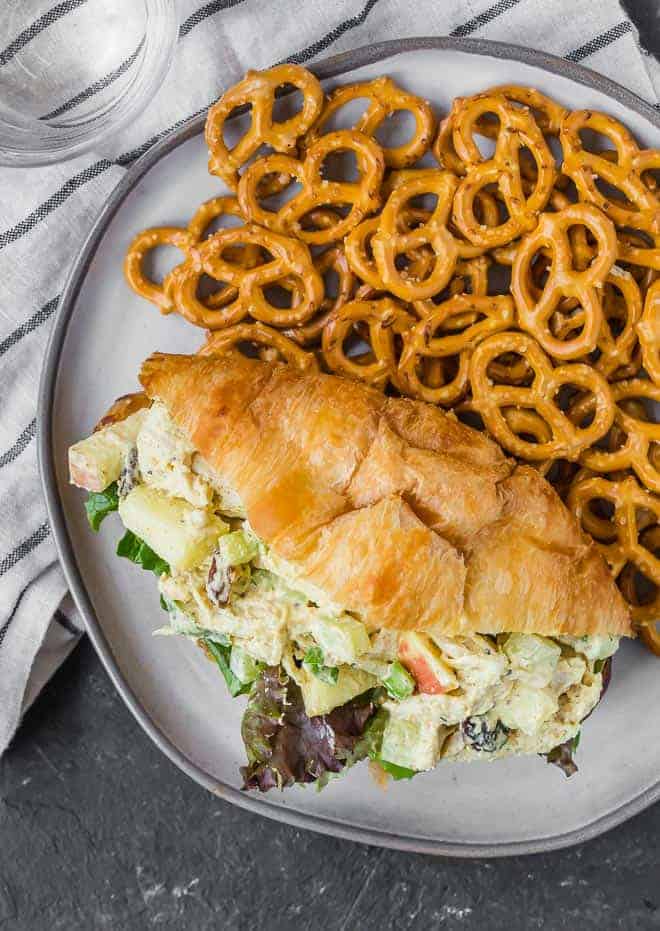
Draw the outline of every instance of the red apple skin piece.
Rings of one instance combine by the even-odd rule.
[[[417,684],[418,692],[426,694],[444,694],[446,691],[436,677],[428,661],[422,656],[415,652],[411,645],[406,642],[405,638],[402,638],[399,644],[399,657],[402,663],[415,678]]]

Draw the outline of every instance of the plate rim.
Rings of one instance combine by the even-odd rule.
[[[154,722],[124,678],[97,617],[77,563],[65,521],[64,508],[58,492],[54,458],[52,413],[61,353],[71,316],[91,263],[113,217],[138,182],[162,158],[203,130],[206,110],[169,132],[136,161],[111,193],[71,265],[49,337],[40,378],[37,414],[37,448],[40,477],[55,547],[70,590],[96,652],[123,701],[147,735],[178,768],[218,797],[239,807],[292,826],[366,844],[417,853],[466,858],[488,858],[555,851],[590,840],[628,820],[660,799],[660,779],[625,803],[580,828],[565,833],[523,841],[495,843],[438,841],[346,824],[330,818],[270,805],[258,795],[249,795],[213,777],[181,752]],[[307,66],[323,81],[406,52],[425,50],[458,52],[527,64],[599,91],[642,116],[660,130],[660,112],[633,92],[595,71],[545,52],[517,45],[482,39],[443,37],[417,37],[385,41],[340,53]]]

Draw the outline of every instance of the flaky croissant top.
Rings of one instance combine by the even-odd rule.
[[[552,635],[631,634],[629,611],[594,544],[584,534],[549,484],[533,468],[514,464],[488,438],[424,402],[388,397],[369,387],[324,374],[304,374],[289,367],[239,357],[181,356],[155,353],[143,364],[140,379],[148,395],[163,402],[180,428],[216,473],[240,495],[253,530],[300,575],[373,628],[418,629],[437,627],[448,633],[515,631]]]

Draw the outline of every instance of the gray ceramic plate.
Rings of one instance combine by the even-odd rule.
[[[636,644],[627,644],[617,658],[613,683],[606,700],[585,727],[579,754],[580,774],[570,780],[538,758],[513,759],[492,764],[447,766],[381,791],[361,765],[320,792],[302,788],[262,797],[240,793],[238,768],[244,760],[239,730],[243,700],[229,700],[221,678],[193,645],[150,635],[162,621],[153,578],[113,555],[120,531],[116,517],[107,521],[98,537],[87,528],[80,493],[67,485],[66,450],[70,443],[88,434],[96,419],[115,397],[135,388],[139,364],[153,349],[178,352],[197,349],[202,334],[175,317],[165,318],[130,292],[122,277],[123,254],[134,232],[155,224],[185,224],[197,204],[218,192],[218,180],[207,175],[202,116],[163,140],[136,163],[113,194],[74,264],[52,335],[43,376],[39,417],[41,467],[52,527],[68,580],[93,642],[120,693],[145,730],[181,769],[224,799],[273,818],[351,839],[410,850],[464,856],[487,856],[550,850],[592,837],[638,812],[660,796],[660,746],[656,711],[660,704],[658,662]],[[439,112],[445,112],[453,96],[470,94],[494,84],[513,82],[537,87],[572,108],[594,107],[621,119],[644,144],[660,147],[660,118],[651,107],[612,82],[565,61],[512,46],[463,40],[421,39],[372,46],[322,62],[314,68],[330,87],[337,76],[343,83],[388,74],[405,87],[431,100]]]

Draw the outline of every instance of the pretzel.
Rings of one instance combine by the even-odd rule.
[[[547,213],[542,215],[535,231],[524,238],[516,254],[512,270],[511,291],[515,298],[520,326],[536,337],[540,344],[550,355],[562,360],[579,358],[595,348],[603,321],[602,306],[598,290],[612,267],[616,254],[616,234],[613,224],[596,208],[588,204],[573,204],[558,213]],[[583,312],[583,327],[579,334],[565,341],[553,335],[549,326],[550,319],[561,299],[569,297],[577,301]],[[579,224],[586,226],[595,237],[597,244],[595,256],[589,267],[582,271],[576,269],[568,233],[571,227]],[[536,295],[530,285],[532,261],[542,248],[549,250],[551,257],[549,274],[541,296]]]
[[[365,220],[349,233],[344,242],[347,259],[355,274],[375,291],[387,291],[386,287],[379,274],[371,248],[373,238],[378,230],[381,217],[379,215]],[[400,270],[403,277],[413,280],[422,279],[427,277],[435,261],[435,256],[430,246],[426,244],[410,250],[405,256],[405,267]],[[399,233],[406,233],[429,221],[430,211],[405,205],[397,216],[397,225]]]
[[[510,84],[493,87],[466,99],[470,102],[484,98],[497,97],[504,98],[509,104],[516,105],[530,111],[539,128],[544,135],[558,135],[566,110],[559,104],[535,89]],[[466,163],[457,155],[453,142],[453,135],[456,119],[456,111],[453,107],[451,112],[447,118],[441,122],[433,148],[434,156],[440,165],[461,176],[465,175],[467,171]],[[484,113],[475,121],[475,129],[478,134],[491,139],[497,138],[499,127],[497,121],[489,118],[489,113]]]
[[[611,481],[583,470],[577,477],[569,492],[567,503],[585,530],[594,538],[608,563],[615,578],[622,581],[622,591],[631,605],[633,619],[637,624],[654,623],[660,618],[660,559],[639,541],[642,535],[652,533],[656,538],[660,515],[660,499],[642,488],[634,477],[629,476],[619,481]],[[653,602],[641,603],[634,591],[634,580],[628,572],[631,565],[656,587]],[[605,500],[613,506],[614,512],[611,519],[598,516],[589,505],[595,500]]]
[[[317,312],[307,323],[286,331],[286,336],[301,346],[306,346],[317,343],[320,339],[323,329],[331,315],[351,299],[355,285],[355,278],[346,257],[344,246],[337,244],[330,247],[313,259],[314,266],[324,282],[325,296]],[[314,212],[313,220],[316,226],[330,226],[337,222],[337,215],[329,210]],[[328,295],[324,277],[333,271],[337,279],[337,290],[334,296]]]
[[[632,275],[615,264],[606,278],[602,298],[603,320],[597,343],[600,356],[594,364],[596,369],[612,381],[636,375],[640,367],[637,339],[637,327],[642,311],[641,293]],[[551,319],[551,328],[554,336],[562,340],[584,326],[585,316],[583,309],[569,316],[556,312]]]
[[[567,364],[553,368],[548,358],[538,344],[528,335],[514,332],[505,332],[491,336],[478,345],[472,355],[469,374],[474,407],[482,418],[488,430],[503,447],[520,458],[536,461],[554,458],[577,459],[582,451],[602,437],[610,429],[614,416],[614,405],[610,388],[604,378],[587,365],[580,363]],[[593,394],[595,412],[591,423],[583,428],[574,424],[553,400],[564,385],[576,386]],[[545,420],[552,432],[552,439],[538,443],[528,442],[513,432],[503,412],[503,408],[532,409]],[[533,382],[528,386],[493,384],[488,373],[490,362],[507,353],[515,353],[522,357],[533,372]]]
[[[297,140],[307,132],[321,112],[323,104],[323,91],[316,77],[303,67],[293,64],[282,64],[265,71],[248,71],[244,79],[227,91],[209,110],[205,127],[205,137],[209,152],[209,172],[222,178],[232,190],[236,190],[240,179],[239,170],[266,144],[277,152],[287,154],[295,150]],[[302,93],[303,102],[301,111],[286,121],[280,122],[273,119],[273,110],[277,88],[284,85],[292,85]],[[228,149],[223,137],[225,123],[234,110],[245,105],[251,106],[249,130],[232,149]]]
[[[505,329],[513,323],[514,309],[512,298],[506,296],[484,297],[457,295],[438,305],[430,301],[416,302],[415,309],[422,320],[403,334],[404,346],[398,369],[398,384],[403,392],[430,403],[446,405],[453,404],[466,394],[468,388],[469,360],[472,349],[487,336]],[[431,386],[420,378],[421,362],[429,358],[442,359],[443,365],[435,368],[433,381],[443,380]],[[458,357],[458,369],[452,376],[448,377],[445,361],[452,357]]]
[[[320,116],[305,137],[303,144],[306,149],[319,138],[323,128],[337,112],[354,100],[369,100],[369,106],[354,123],[352,128],[376,139],[376,134],[380,126],[397,111],[405,111],[411,113],[415,121],[415,130],[409,141],[398,146],[382,147],[386,166],[396,169],[407,168],[424,156],[431,146],[435,129],[436,121],[429,102],[403,90],[388,77],[380,77],[371,81],[337,87],[328,95]]]
[[[423,177],[427,177],[433,180],[437,175],[437,169],[426,168],[391,171],[386,178],[382,187],[382,193],[388,197],[395,190],[407,182],[417,180]],[[489,227],[498,226],[500,214],[497,200],[493,194],[485,190],[479,190],[475,197],[475,208],[480,222]],[[459,257],[467,259],[477,257],[482,255],[487,251],[486,247],[476,246],[465,239],[450,219],[447,225],[457,244]]]
[[[566,108],[534,88],[511,84],[493,86],[478,96],[502,96],[510,103],[516,104],[530,111],[542,133],[546,135],[558,136],[561,124],[567,113]],[[489,138],[496,138],[499,129],[487,117],[479,120],[476,125],[478,132]]]
[[[258,353],[262,361],[280,361],[285,362],[302,371],[318,371],[318,363],[313,353],[305,351],[280,332],[260,323],[242,323],[224,329],[209,333],[206,342],[198,351],[197,355],[223,355],[236,351],[241,344],[248,344],[254,348],[259,347]]]
[[[560,136],[564,159],[563,170],[575,183],[581,199],[598,206],[616,225],[645,231],[649,233],[660,233],[660,201],[653,190],[644,183],[643,174],[651,168],[660,166],[660,153],[653,151],[641,151],[630,132],[613,118],[598,112],[584,110],[571,113],[563,120]],[[585,150],[579,132],[590,130],[605,136],[614,145],[617,160],[612,161],[602,153],[596,153]],[[598,177],[625,196],[627,202],[604,194],[599,189],[596,182]]]
[[[172,297],[172,272],[165,276],[162,284],[158,284],[147,277],[144,270],[144,261],[148,253],[160,246],[173,246],[181,250],[187,259],[193,246],[202,241],[210,224],[216,219],[223,216],[242,217],[236,198],[228,196],[211,199],[200,206],[186,228],[172,227],[157,227],[144,230],[133,239],[125,256],[124,271],[127,282],[137,294],[159,307],[163,314],[171,313],[175,308]],[[204,301],[210,306],[217,306],[235,299],[236,291],[227,287]],[[244,263],[249,266],[256,265],[261,251],[256,247],[248,247],[244,251]]]
[[[474,245],[490,248],[506,244],[536,226],[538,216],[548,202],[557,175],[554,159],[542,133],[529,111],[507,102],[503,96],[484,96],[455,100],[452,110],[453,129],[452,138],[457,155],[466,163],[466,173],[459,185],[454,199],[453,220],[464,237]],[[475,213],[475,197],[480,190],[491,184],[497,185],[509,214],[508,219],[494,227],[484,227]],[[500,128],[492,158],[484,159],[474,139],[477,121],[486,114],[494,114],[499,118]],[[536,179],[529,195],[525,194],[519,159],[520,150],[528,148],[536,164]]]
[[[309,147],[303,162],[284,155],[270,155],[258,160],[245,170],[238,187],[238,199],[244,215],[251,221],[283,234],[294,235],[308,244],[325,245],[340,239],[380,206],[380,188],[384,171],[384,158],[382,150],[371,138],[352,129],[324,135]],[[259,186],[264,179],[275,174],[287,175],[298,182],[302,189],[276,211],[268,211],[259,204]],[[323,163],[330,154],[349,151],[355,153],[360,178],[358,182],[324,180],[322,176]],[[350,206],[349,214],[333,226],[319,230],[305,228],[303,219],[319,206]]]
[[[478,256],[473,258],[459,260],[456,265],[454,275],[450,281],[448,287],[451,296],[468,292],[474,296],[486,296],[488,292],[488,274],[491,262],[487,256]]]
[[[382,389],[390,381],[397,383],[397,357],[395,337],[402,334],[414,324],[415,319],[390,297],[385,297],[378,300],[355,300],[344,305],[328,321],[322,335],[322,347],[323,357],[330,371],[361,381]],[[366,323],[371,352],[363,354],[362,358],[347,355],[343,346],[357,323]]]
[[[660,273],[660,235],[643,231],[619,230],[618,239],[618,260],[632,266],[637,266],[641,269],[651,273]],[[658,275],[653,274],[652,281]]]
[[[660,278],[650,286],[646,296],[642,318],[637,324],[637,332],[642,351],[642,356],[644,368],[656,387],[660,388]]]
[[[221,230],[191,249],[189,259],[175,270],[176,277],[173,287],[173,297],[178,312],[193,324],[211,330],[221,329],[240,322],[249,314],[261,322],[284,327],[306,322],[312,317],[322,302],[324,295],[323,283],[313,264],[309,251],[304,244],[253,225]],[[220,309],[210,309],[197,298],[197,291],[200,280],[204,274],[238,288],[235,300]],[[272,258],[252,269],[246,269],[226,259],[226,250],[236,245],[254,245],[266,251]],[[264,289],[286,278],[297,283],[299,299],[289,308],[277,308],[267,300]]]
[[[456,186],[456,179],[448,172],[430,170],[417,172],[417,177],[404,181],[390,194],[381,214],[379,226],[371,242],[374,258],[379,275],[386,288],[398,297],[408,301],[420,300],[438,294],[448,283],[454,272],[458,255],[457,243],[447,228],[452,199]],[[407,254],[428,245],[434,253],[433,265],[429,273],[423,280],[415,281],[400,272],[396,264],[397,255]],[[400,232],[401,212],[412,198],[430,193],[437,197],[437,203],[428,220],[415,228],[405,232]]]
[[[621,443],[617,448],[608,450],[599,448],[586,449],[580,457],[581,463],[593,471],[607,473],[631,468],[643,484],[656,493],[660,493],[660,424],[647,419],[645,407],[631,404],[631,400],[644,399],[656,403],[660,402],[660,387],[645,379],[631,379],[611,385],[615,409],[614,425]]]

